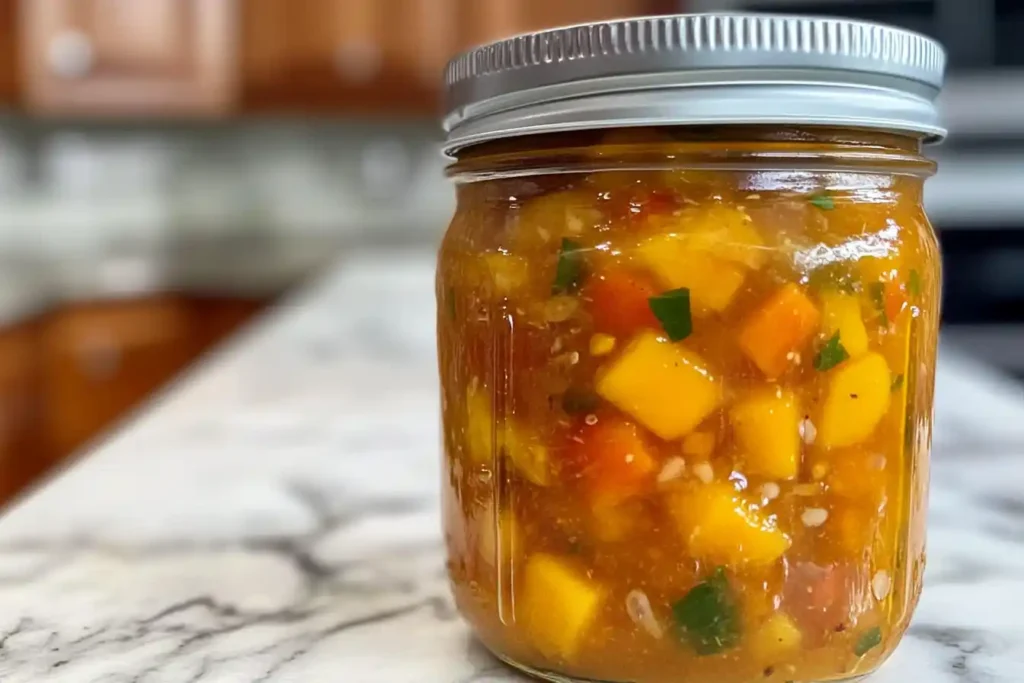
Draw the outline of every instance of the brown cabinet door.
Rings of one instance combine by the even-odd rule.
[[[236,0],[22,0],[20,16],[22,64],[28,106],[40,112],[60,114],[176,114],[215,114],[225,111],[234,100],[236,75],[235,46]]]
[[[465,48],[523,33],[585,22],[626,17],[678,12],[678,3],[673,0],[591,0],[587,2],[561,2],[550,0],[461,0],[464,18],[462,43]]]
[[[459,0],[248,0],[243,20],[243,103],[249,108],[294,111],[332,111],[362,113],[436,112],[443,66],[458,47],[460,13]]]
[[[79,305],[53,313],[45,323],[43,371],[47,402],[46,427],[52,450],[58,458],[66,456],[118,420],[185,367],[191,359],[193,350],[192,320],[187,304],[173,297]]]
[[[34,322],[0,330],[0,504],[4,503],[48,469],[50,461],[43,449],[41,415],[42,404],[38,328]]]

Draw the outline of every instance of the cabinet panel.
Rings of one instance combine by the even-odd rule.
[[[586,3],[578,2],[554,2],[550,0],[489,0],[485,2],[463,0],[463,49],[521,33],[592,21],[604,20],[622,17],[667,14],[680,11],[677,2],[661,0],[592,0]]]
[[[348,112],[436,112],[443,66],[459,45],[460,0],[252,0],[245,5],[243,40],[244,103],[258,109],[297,110],[324,110]]]
[[[212,114],[224,111],[234,100],[236,73],[236,0],[22,0],[20,7],[20,43],[27,104],[39,112],[61,114]]]
[[[44,328],[43,374],[47,401],[46,422],[48,436],[53,452],[59,457],[67,455],[121,418],[186,366],[191,359],[193,346],[193,326],[187,305],[176,298],[153,299],[80,305],[64,309],[51,315]]]
[[[0,504],[4,503],[47,469],[51,462],[43,448],[42,417],[42,397],[38,329],[34,322],[0,330]]]

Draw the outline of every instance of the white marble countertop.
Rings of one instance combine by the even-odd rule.
[[[438,512],[439,449],[432,299],[432,254],[362,254],[292,300],[170,390],[129,425],[0,518],[0,682],[129,683],[340,681],[347,683],[454,683],[519,680],[483,652],[453,611],[444,574]],[[879,683],[1021,683],[1024,679],[1024,395],[1020,388],[945,347],[940,364],[926,590],[910,631],[895,655],[873,680]]]

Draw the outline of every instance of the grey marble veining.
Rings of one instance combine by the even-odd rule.
[[[212,359],[116,435],[0,519],[0,682],[136,683],[341,681],[347,683],[493,683],[520,680],[476,646],[452,608],[444,574],[437,501],[439,472],[436,378],[434,364],[431,254],[363,254],[282,308]],[[908,637],[874,680],[883,683],[1019,683],[1024,680],[1024,403],[1021,391],[953,349],[944,349],[940,366],[926,590]]]

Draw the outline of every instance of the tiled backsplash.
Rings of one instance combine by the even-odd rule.
[[[454,205],[453,191],[443,175],[445,161],[439,151],[439,132],[432,121],[398,121],[386,123],[276,120],[161,126],[38,122],[11,116],[0,119],[0,248],[82,250],[96,243],[177,239],[192,232],[202,237],[248,234],[379,241],[433,242],[441,235]]]

